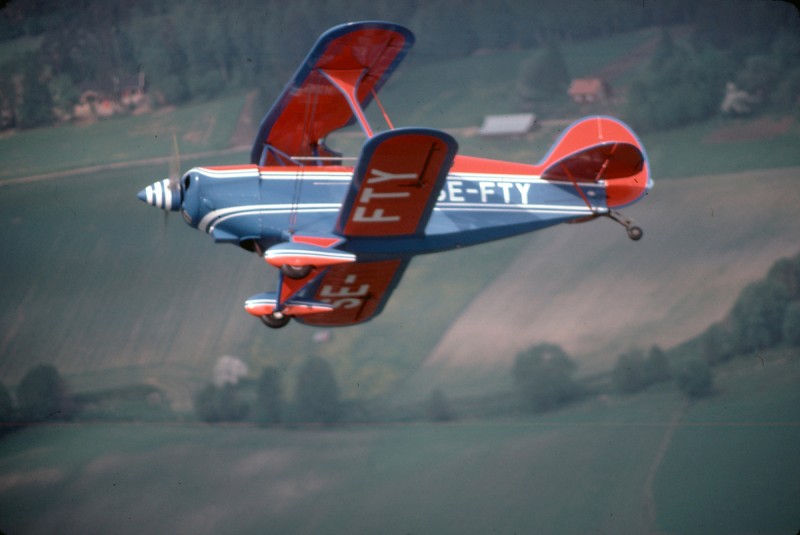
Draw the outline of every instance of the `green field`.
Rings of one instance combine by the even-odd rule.
[[[187,105],[177,109],[167,108],[150,115],[119,117],[83,125],[60,125],[50,128],[42,128],[18,133],[0,139],[0,159],[3,163],[0,173],[0,183],[9,178],[23,177],[79,168],[156,158],[169,158],[173,152],[173,132],[177,139],[181,152],[188,154],[228,148],[245,98],[244,94],[237,93],[214,101]],[[165,161],[161,173],[168,171]]]
[[[779,352],[764,355],[764,366],[741,360],[717,369],[717,395],[688,406],[670,386],[628,398],[602,398],[538,418],[490,422],[265,430],[239,426],[157,425],[49,425],[10,435],[0,442],[0,529],[7,533],[95,532],[100,533],[182,532],[203,533],[665,533],[792,534],[800,524],[800,469],[795,454],[800,444],[800,358]]]
[[[82,377],[106,368],[112,384],[120,384],[115,368],[141,367],[130,380],[150,380],[177,392],[172,399],[189,400],[187,390],[208,379],[215,359],[227,353],[247,357],[257,370],[266,363],[276,364],[290,373],[312,352],[328,358],[335,365],[348,395],[372,395],[381,392],[422,361],[448,322],[481,288],[469,281],[489,277],[514,255],[515,248],[499,245],[416,259],[380,323],[337,331],[329,344],[316,345],[311,338],[317,330],[294,325],[280,331],[268,330],[242,310],[244,299],[275,284],[275,274],[256,257],[230,246],[220,246],[190,229],[177,217],[167,219],[135,198],[136,191],[160,177],[161,166],[148,166],[13,186],[4,189],[0,204],[10,229],[0,237],[3,248],[17,252],[0,260],[0,274],[16,283],[0,288],[0,322],[8,328],[1,348],[0,371],[14,382],[36,362],[55,362],[65,373]],[[98,388],[109,386],[97,372],[91,374]],[[435,321],[420,321],[414,311],[422,309]],[[438,292],[414,292],[425,281]],[[458,278],[449,276],[451,265],[460,265]],[[81,385],[91,388],[85,378]]]

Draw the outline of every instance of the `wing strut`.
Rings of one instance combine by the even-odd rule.
[[[366,136],[371,139],[373,132],[365,116],[357,97],[357,93],[359,85],[368,69],[339,70],[318,69],[342,94],[353,112]]]
[[[373,98],[378,106],[390,130],[394,130],[395,128],[374,89],[371,90]]]

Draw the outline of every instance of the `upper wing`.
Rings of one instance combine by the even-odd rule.
[[[356,96],[363,109],[370,102],[374,93],[379,90],[413,44],[414,37],[410,30],[402,26],[385,22],[359,22],[341,25],[333,28],[321,36],[262,122],[251,153],[251,163],[261,165],[292,164],[288,156],[329,156],[334,154],[322,145],[321,140],[329,133],[351,123],[354,119],[352,110],[347,101],[322,71],[362,71]]]
[[[333,306],[333,311],[297,318],[301,323],[318,326],[344,326],[365,322],[381,312],[393,290],[398,283],[410,260],[404,259],[384,260],[344,264],[332,266],[300,292],[302,297]]]
[[[388,237],[419,235],[424,232],[438,195],[446,179],[457,151],[457,143],[450,135],[433,129],[405,128],[380,133],[369,139],[364,146],[349,189],[344,201],[335,231],[339,234],[349,238]]]
[[[336,232],[350,239],[407,236],[423,233],[439,192],[455,157],[457,145],[454,139],[446,133],[429,129],[414,128],[394,130],[375,135],[365,143],[337,223]],[[382,260],[362,261],[333,265],[297,293],[298,297],[331,305],[333,311],[297,318],[303,323],[321,326],[341,326],[361,323],[379,315],[410,260],[403,258],[391,258]]]

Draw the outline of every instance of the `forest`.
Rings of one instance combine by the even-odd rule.
[[[439,61],[504,49],[548,50],[567,43],[650,27],[689,29],[676,40],[664,31],[659,51],[631,83],[624,117],[641,131],[670,128],[703,120],[717,113],[726,82],[733,82],[749,96],[755,110],[798,109],[800,87],[800,16],[790,3],[762,0],[660,1],[616,0],[602,3],[591,0],[574,0],[564,3],[506,0],[444,1],[342,0],[281,2],[273,0],[245,0],[234,4],[211,1],[135,2],[86,0],[64,3],[41,0],[15,0],[0,10],[0,128],[31,128],[69,119],[85,88],[113,86],[117,92],[122,79],[145,81],[150,106],[155,107],[211,98],[236,90],[257,88],[272,95],[280,89],[319,34],[333,25],[352,20],[380,19],[406,24],[418,36],[411,62]],[[556,61],[555,71],[538,71],[539,80],[560,76]]]

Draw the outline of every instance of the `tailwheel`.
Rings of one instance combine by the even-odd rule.
[[[637,241],[641,239],[643,235],[643,231],[640,227],[636,226],[632,226],[627,228],[627,233],[629,238],[634,241]]]
[[[273,312],[273,313],[265,315],[260,316],[262,323],[268,327],[275,329],[284,327],[291,321],[291,317],[280,312]]]
[[[308,265],[302,266],[295,266],[287,264],[283,264],[280,269],[283,274],[287,277],[293,279],[302,279],[306,277],[312,272],[313,266]]]
[[[611,210],[605,215],[625,227],[628,236],[631,240],[636,241],[640,240],[643,236],[643,231],[641,227],[637,226],[633,220],[614,210]]]

